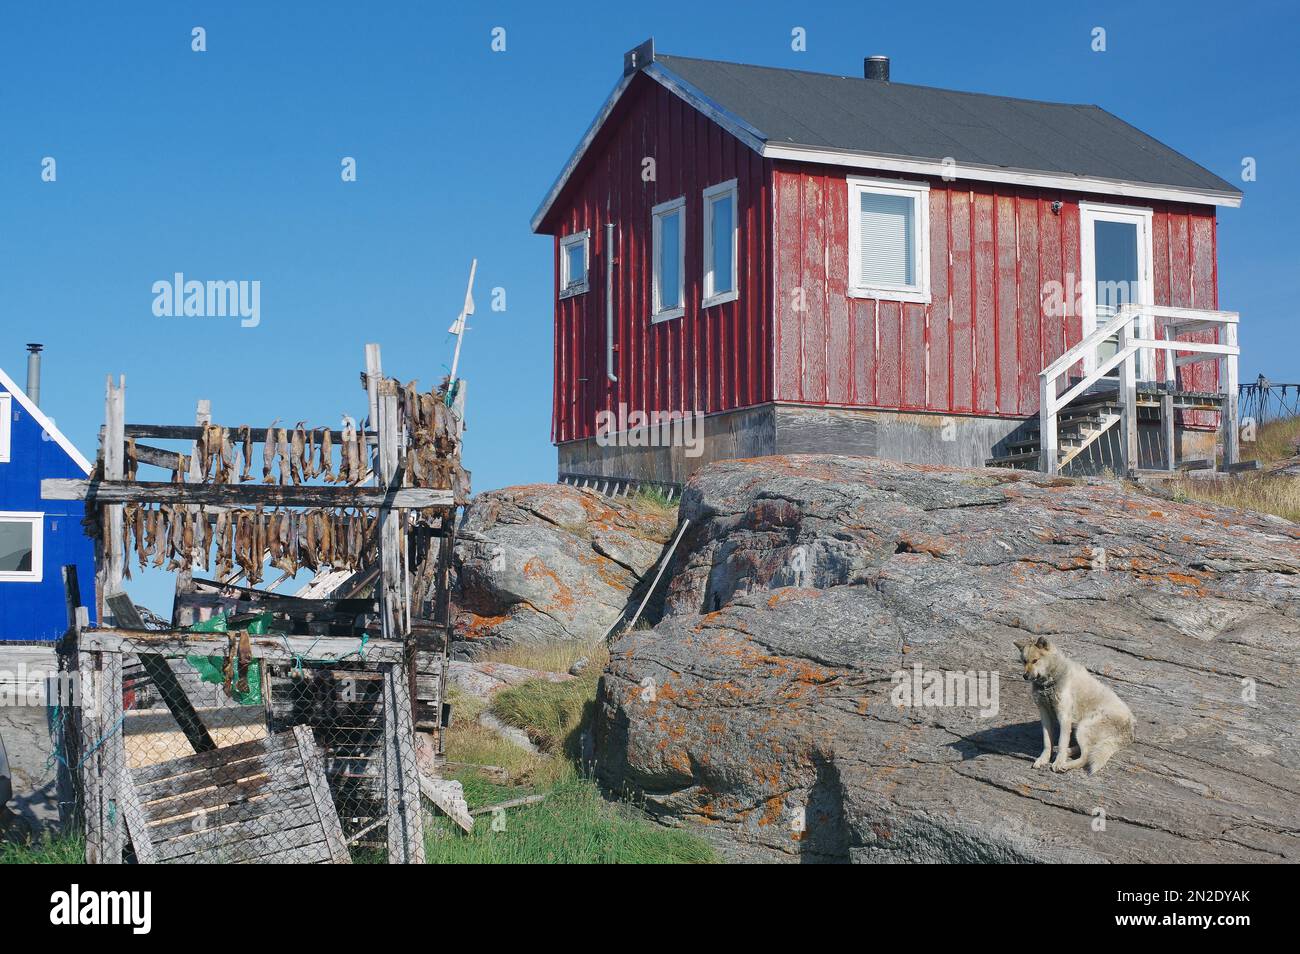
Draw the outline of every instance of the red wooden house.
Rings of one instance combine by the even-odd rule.
[[[538,210],[531,225],[555,240],[555,362],[553,428],[562,477],[613,477],[676,482],[705,460],[779,453],[830,452],[977,466],[993,463],[1077,470],[1170,467],[1193,456],[1212,457],[1220,424],[1226,459],[1235,461],[1236,315],[1218,310],[1216,207],[1240,205],[1240,190],[1097,106],[1046,103],[892,83],[886,58],[871,57],[861,79],[660,55],[650,41],[625,55],[624,74]],[[646,426],[665,413],[703,416],[668,426]]]

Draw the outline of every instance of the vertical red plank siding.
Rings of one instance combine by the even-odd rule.
[[[989,415],[997,412],[997,346],[995,302],[996,268],[993,211],[994,205],[991,187],[982,184],[973,189],[972,225],[973,263],[973,288],[975,376],[975,410]]]
[[[928,358],[927,367],[927,408],[947,411],[951,406],[951,326],[949,306],[949,290],[951,266],[949,260],[949,217],[948,213],[949,193],[943,189],[932,189],[930,194],[931,276],[932,303],[927,313]]]
[[[1052,212],[1050,201],[1045,197],[1037,202],[1040,297],[1039,313],[1041,317],[1042,337],[1042,367],[1046,367],[1066,351],[1065,312],[1067,303],[1075,301],[1078,292],[1070,276],[1078,279],[1076,263],[1066,264],[1063,259],[1062,226],[1061,216]],[[1054,284],[1056,293],[1052,294],[1049,289],[1049,282]]]
[[[951,240],[950,294],[951,300],[951,410],[968,411],[973,408],[974,390],[974,351],[972,283],[971,216],[971,196],[969,192],[955,187],[950,193],[949,221]]]
[[[560,442],[594,436],[596,413],[626,403],[629,410],[710,412],[762,403],[772,400],[772,288],[769,179],[772,165],[648,77],[638,77],[602,130],[549,215],[545,228],[554,232],[555,353],[553,439]],[[733,178],[737,180],[737,220],[739,224],[738,300],[702,309],[703,271],[703,189]],[[652,206],[684,195],[685,315],[651,324]],[[589,291],[569,298],[559,298],[558,237],[586,229],[591,231]],[[616,384],[606,378],[605,264],[611,250],[616,258],[614,277]],[[604,226],[609,221],[616,225],[613,250],[604,249]],[[655,180],[642,181],[643,158],[655,159]]]
[[[1017,293],[1012,319],[1016,327],[1017,362],[1014,370],[1017,383],[1017,406],[1020,414],[1028,414],[1038,407],[1039,383],[1036,369],[1040,370],[1048,364],[1043,357],[1040,271],[1039,258],[1038,211],[1041,203],[1036,195],[1021,194],[1014,198],[1016,228],[1015,247],[1015,261]]]
[[[931,302],[928,306],[847,297],[847,170],[784,164],[776,167],[776,286],[778,290],[776,399],[800,403],[961,412],[1012,417],[1037,413],[1039,371],[1082,338],[1082,317],[1078,310],[1081,278],[1079,196],[1013,186],[930,180]],[[1211,307],[1216,293],[1214,217],[1211,210],[1115,198],[1108,201],[1153,207],[1154,296],[1157,303]],[[808,311],[796,314],[791,303],[802,289]],[[842,353],[849,388],[845,398],[837,359]],[[841,313],[847,317],[848,347],[842,346]],[[1213,375],[1213,365],[1204,364],[1198,373]]]
[[[1014,416],[1020,414],[1020,352],[1019,291],[1017,281],[1019,254],[1017,238],[1016,196],[1000,193],[995,196],[994,215],[994,229],[996,252],[995,304],[997,344],[997,409],[1000,414]],[[1033,363],[1038,362],[1035,354]]]
[[[802,192],[800,287],[804,306],[800,314],[802,337],[802,392],[804,399],[816,403],[827,403],[826,370],[827,324],[825,257],[829,233],[825,226],[824,208],[822,199],[826,179],[817,175],[806,175],[801,178]]]
[[[928,305],[849,298],[847,169],[767,161],[647,77],[637,78],[551,212],[546,228],[553,233],[555,304],[553,439],[560,442],[594,436],[596,413],[626,403],[631,410],[721,411],[773,401],[1018,416],[1037,413],[1039,370],[1081,339],[1081,318],[1075,307],[1081,276],[1078,195],[1004,185],[929,180],[931,301]],[[1153,292],[1157,304],[1217,308],[1216,226],[1213,208],[1118,199],[1111,201],[1153,208]],[[703,310],[703,188],[734,178],[738,185],[739,299]],[[685,196],[685,315],[651,324],[651,207]],[[589,292],[559,299],[559,236],[591,230]],[[604,279],[606,256],[614,253],[615,384],[605,375]],[[1208,363],[1189,369],[1189,386],[1216,387],[1216,368]],[[656,179],[642,181],[642,160],[654,158]],[[605,249],[604,223],[616,224],[613,249]],[[1205,414],[1187,423],[1213,424]]]

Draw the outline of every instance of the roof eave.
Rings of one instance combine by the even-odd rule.
[[[1238,208],[1244,195],[1239,191],[1215,190],[1025,169],[964,163],[955,164],[939,160],[881,154],[794,143],[777,143],[768,141],[760,151],[765,158],[856,167],[943,177],[947,180],[960,179],[1005,183],[1123,197],[1144,198]]]
[[[652,62],[639,71],[622,77],[602,106],[529,222],[533,231],[538,231],[555,203],[607,120],[638,73],[643,73],[654,80],[725,129],[750,148],[760,153],[766,140],[763,134],[740,117],[729,111],[659,62]]]
[[[18,387],[2,368],[0,368],[0,388],[12,395],[13,398],[84,472],[88,477],[92,469],[91,464],[72,443],[27,395],[24,389]]]

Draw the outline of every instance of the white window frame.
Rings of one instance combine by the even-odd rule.
[[[560,298],[566,298],[585,293],[589,290],[590,272],[590,229],[560,238]],[[577,244],[582,244],[584,267],[583,279],[580,283],[570,284],[568,248]]]
[[[737,178],[729,180],[704,189],[702,194],[703,210],[703,283],[701,308],[706,308],[719,304],[737,300],[739,296],[738,240],[740,219],[739,212]],[[714,203],[721,197],[730,197],[732,206],[731,263],[732,289],[719,293],[714,292],[714,270],[713,225]]]
[[[38,512],[0,511],[0,522],[29,522],[32,526],[32,569],[28,571],[8,571],[0,570],[0,582],[23,582],[40,583],[43,578],[43,542],[44,514]]]
[[[651,322],[655,323],[681,317],[685,312],[685,250],[687,221],[685,205],[685,195],[656,205],[652,209],[652,307]],[[681,225],[679,229],[678,268],[679,284],[677,306],[666,309],[661,308],[659,283],[661,256],[661,227],[663,218],[673,214],[681,214]]]
[[[930,273],[930,247],[929,196],[930,188],[929,183],[861,177],[847,177],[848,203],[849,297],[930,304],[931,300]],[[901,196],[912,199],[915,207],[914,254],[916,284],[912,286],[866,285],[861,283],[860,219],[861,211],[859,195],[863,192]]]
[[[0,393],[0,463],[7,463],[11,461],[12,400],[12,396],[8,393]]]

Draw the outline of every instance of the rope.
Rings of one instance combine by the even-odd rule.
[[[61,755],[62,744],[57,745],[47,761],[47,768],[51,767],[54,760],[73,770],[79,770],[92,755],[123,726],[126,714],[122,715],[112,727],[89,748],[74,767]]]
[[[289,643],[287,635],[282,633],[281,637],[285,648],[293,657],[295,667],[299,674],[304,672],[303,659],[319,659],[323,661],[340,661],[354,655],[358,656],[363,663],[366,659],[366,646],[369,641],[369,634],[363,634],[356,649],[340,655],[328,654],[318,657],[312,657],[312,651],[322,637],[317,637],[305,652],[299,653],[293,651]]]

